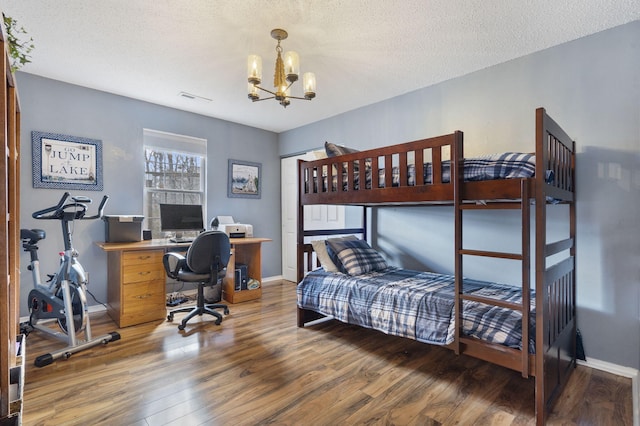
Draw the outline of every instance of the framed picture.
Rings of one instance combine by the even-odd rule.
[[[46,132],[32,131],[32,164],[33,188],[46,188],[103,191],[102,168],[102,144],[100,140],[90,139]]]
[[[233,198],[254,198],[259,199],[261,196],[261,164],[257,163],[230,159],[228,162],[228,197]]]

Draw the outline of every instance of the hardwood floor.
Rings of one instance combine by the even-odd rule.
[[[329,321],[302,329],[296,327],[295,284],[284,281],[265,284],[262,300],[230,305],[231,314],[218,327],[206,317],[194,319],[183,333],[177,331],[178,314],[174,323],[161,321],[120,329],[122,340],[81,352],[42,368],[33,367],[35,357],[56,349],[60,344],[33,332],[27,339],[27,365],[23,422],[27,425],[242,425],[268,424],[289,425],[340,425],[363,424],[428,425],[472,424],[517,425],[534,424],[534,381],[522,379],[518,373],[466,356],[457,356],[448,350],[333,321]],[[579,366],[576,370],[549,420],[549,424],[632,425],[631,380]],[[115,331],[116,326],[104,312],[91,315],[93,335]]]

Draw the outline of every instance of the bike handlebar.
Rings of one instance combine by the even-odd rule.
[[[35,219],[52,219],[57,218],[52,215],[48,217],[43,216],[48,213],[60,211],[63,207],[65,202],[70,195],[68,192],[65,192],[57,205],[52,207],[46,208],[35,212],[31,215]]]
[[[65,209],[72,207],[76,208],[80,207],[82,209],[75,213],[75,219],[88,220],[102,218],[104,207],[109,197],[104,195],[98,208],[98,212],[95,216],[85,217],[84,215],[87,208],[86,204],[93,202],[90,198],[83,196],[71,196],[69,192],[65,192],[61,198],[57,205],[40,210],[33,213],[32,216],[35,219],[62,219],[64,215]],[[69,198],[73,199],[71,203],[65,204]]]
[[[109,198],[109,196],[108,195],[104,195],[98,207],[98,211],[96,215],[82,218],[82,219],[86,220],[97,219],[101,218],[103,215],[104,208]]]

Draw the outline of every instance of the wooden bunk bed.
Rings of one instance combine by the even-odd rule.
[[[367,224],[367,208],[379,206],[447,204],[454,206],[454,326],[454,341],[446,345],[457,354],[465,354],[521,372],[523,377],[535,377],[535,406],[537,423],[542,425],[576,365],[576,293],[575,260],[576,211],[575,206],[575,144],[555,121],[548,116],[543,108],[536,109],[535,173],[532,177],[475,181],[466,181],[462,132],[391,146],[312,161],[299,161],[298,256],[298,283],[302,281],[306,273],[317,268],[318,262],[313,261],[313,248],[305,239],[358,232],[366,240]],[[467,249],[463,247],[463,215],[465,211],[479,209],[519,209],[521,213],[521,253],[506,253]],[[522,267],[521,302],[513,303],[468,293],[462,279],[465,255],[520,260]],[[508,347],[466,335],[462,325],[466,305],[470,301],[516,311],[521,315],[521,340],[519,348]],[[355,205],[363,207],[363,228],[304,231],[304,206],[315,204]],[[552,204],[568,204],[568,237],[559,241],[547,242],[547,206]],[[324,316],[316,310],[301,308],[299,295],[298,312],[298,326],[303,327],[306,323]],[[531,254],[530,243],[532,230],[535,235],[535,247]],[[532,207],[535,212],[532,223],[530,212]],[[535,283],[531,285],[532,266]]]

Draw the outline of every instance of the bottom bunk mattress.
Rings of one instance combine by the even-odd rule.
[[[390,267],[384,270],[353,276],[347,274],[327,272],[321,268],[309,273],[297,286],[297,304],[299,308],[311,310],[347,323],[377,330],[387,334],[400,336],[435,345],[446,345],[454,342],[454,276]],[[486,341],[518,349],[522,348],[522,316],[520,312],[473,301],[463,301],[463,334]],[[520,288],[507,285],[463,279],[464,293],[493,298],[521,304],[522,292]],[[530,353],[534,350],[535,322],[535,296],[532,290],[529,341]]]

